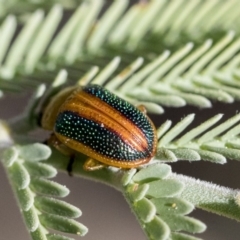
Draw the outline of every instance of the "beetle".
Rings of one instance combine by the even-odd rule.
[[[156,152],[157,139],[155,126],[146,114],[145,108],[141,105],[136,107],[101,86],[94,84],[90,84],[85,86],[71,87],[66,88],[55,95],[44,109],[41,121],[42,127],[47,130],[54,131],[47,143],[54,145],[60,151],[66,155],[73,156],[75,152],[80,152],[88,156],[89,158],[84,165],[85,170],[94,170],[106,165],[127,169],[137,167],[150,161]]]

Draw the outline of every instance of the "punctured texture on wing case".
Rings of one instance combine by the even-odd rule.
[[[122,99],[100,86],[96,85],[87,85],[86,87],[79,88],[70,95],[60,108],[56,119],[54,131],[58,139],[72,149],[82,152],[87,155],[106,164],[125,168],[129,168],[137,166],[147,162],[153,157],[156,147],[156,131],[154,125],[148,117],[138,109],[126,101]]]

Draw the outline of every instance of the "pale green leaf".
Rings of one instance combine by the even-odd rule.
[[[225,148],[217,147],[209,145],[204,145],[201,147],[205,150],[216,152],[223,155],[225,157],[229,159],[231,159],[240,161],[240,150],[236,149]]]
[[[193,120],[195,116],[194,114],[191,114],[189,115],[183,119],[178,123],[163,136],[160,141],[158,146],[165,146],[171,141],[187,127]]]
[[[83,76],[81,83],[88,83],[92,80],[105,83],[118,94],[134,103],[140,100],[153,112],[164,112],[157,104],[179,107],[189,104],[204,107],[211,106],[211,99],[222,102],[231,103],[240,98],[239,79],[239,11],[240,3],[236,1],[190,1],[185,0],[173,1],[146,1],[135,4],[125,11],[124,10],[128,2],[119,0],[114,2],[107,10],[102,11],[103,1],[89,1],[82,4],[62,27],[62,8],[59,4],[55,6],[43,18],[43,10],[37,11],[28,18],[23,26],[18,26],[15,16],[9,16],[0,27],[1,31],[0,50],[0,78],[11,80],[17,76],[14,82],[25,90],[25,84],[19,81],[26,78],[26,73],[33,73],[27,78],[46,83],[53,78],[52,73],[67,64],[71,79],[75,81]],[[220,119],[217,114],[212,121],[198,126],[189,131],[185,131],[191,121],[185,118],[169,130],[170,120],[158,130],[159,143],[156,158],[162,161],[174,162],[181,159],[190,160],[206,160],[218,163],[226,163],[226,158],[239,159],[239,152],[237,142],[229,142],[229,138],[238,137],[240,131],[238,126],[234,126],[237,121],[230,124],[226,122],[208,131],[210,127]],[[191,185],[191,181],[183,181],[187,187],[180,193],[202,208],[237,219],[239,218],[239,200],[237,201],[237,191],[227,190],[221,187],[213,189],[200,180]],[[159,193],[154,185],[157,178],[154,172],[145,174],[147,181],[153,181],[149,184],[141,184],[145,180],[134,183],[135,170],[130,170],[125,174],[120,170],[109,167],[102,172],[92,173],[84,173],[77,169],[82,175],[100,180],[121,190],[127,189],[126,197],[133,201],[142,201],[149,192]],[[187,235],[171,232],[160,218],[155,216],[154,220],[144,226],[150,239],[195,239]],[[47,159],[51,153],[33,154],[27,147],[19,159],[13,154],[8,156],[7,165],[9,172],[16,162],[21,165],[23,161],[36,161]],[[24,185],[24,172],[28,171],[31,176],[51,176],[50,171],[37,168],[37,164],[30,163],[20,168],[19,176],[12,177],[15,182],[20,179],[19,185],[11,184],[15,187]],[[32,179],[33,183],[42,194],[64,195],[59,188],[41,179]],[[0,3],[0,16],[6,15],[8,9],[22,12],[20,2],[9,8],[13,1]],[[191,218],[178,218],[180,229],[194,229],[197,224]],[[22,209],[28,209],[32,202],[31,195],[21,189],[22,201]],[[36,98],[31,106],[30,119],[35,124],[37,115],[34,110],[39,107]],[[122,61],[120,65],[118,57],[105,73],[100,70],[116,55],[121,55]],[[32,235],[33,239],[47,239],[40,226]],[[167,179],[160,189],[169,189],[173,192],[176,183],[171,185]],[[27,9],[31,12],[35,7],[30,3],[24,3]],[[15,121],[16,128],[23,129],[21,124]],[[209,141],[219,141],[220,145],[208,143]],[[41,6],[48,9],[52,2],[45,6],[44,1]],[[11,85],[2,82],[0,87]],[[142,219],[148,219],[146,211]],[[38,100],[44,91],[39,91]],[[58,27],[60,33],[53,34]],[[58,166],[62,166],[67,163],[60,162]],[[99,64],[100,74],[96,75],[98,68]],[[25,83],[35,85],[35,81]],[[214,39],[205,41],[209,36]],[[146,209],[150,208],[150,204],[146,204]],[[173,52],[165,51],[166,47]],[[93,69],[85,74],[88,68]],[[30,125],[27,120],[24,125]],[[33,130],[28,126],[27,131]],[[145,58],[146,65],[142,64]],[[227,33],[228,29],[234,30]],[[141,56],[136,61],[136,56]]]
[[[70,204],[60,200],[52,198],[47,197],[43,197],[37,196],[36,198],[35,196],[35,201],[34,203],[36,207],[37,208],[42,212],[44,212],[70,218],[78,218],[82,214],[80,210],[76,207]]]
[[[24,189],[29,185],[30,181],[30,177],[27,171],[23,165],[18,162],[14,162],[12,166],[9,169],[10,176],[15,185],[16,185],[17,189]]]
[[[138,214],[138,216],[141,220],[142,221],[146,223],[152,221],[154,217],[156,214],[156,209],[154,205],[151,201],[146,198],[144,198],[138,201],[134,204],[134,209]]]
[[[39,10],[35,11],[25,25],[23,29],[16,40],[11,48],[11,49],[7,56],[6,62],[4,65],[4,69],[2,69],[2,74],[7,78],[12,78],[15,73],[15,71],[16,67],[20,64],[23,57],[26,53],[31,40],[33,34],[35,34],[44,16],[44,12],[43,11],[38,9]]]
[[[128,191],[130,194],[131,200],[134,202],[141,200],[146,194],[149,188],[149,185],[147,184],[139,184],[135,183],[135,184],[130,185],[128,189]]]
[[[193,211],[194,207],[194,205],[187,201],[181,198],[153,198],[151,200],[155,206],[157,210],[157,212],[161,217],[161,214],[170,215],[175,214],[184,215],[188,214]]]
[[[19,156],[25,160],[28,161],[38,161],[48,159],[51,153],[51,149],[47,146],[43,144],[37,143],[34,144],[26,145],[19,147],[18,148],[19,152]]]
[[[138,72],[131,76],[129,80],[125,82],[124,83],[120,88],[119,91],[123,93],[125,93],[129,91],[129,89],[131,89],[137,85],[142,81],[154,70],[158,67],[167,59],[170,54],[170,51],[167,50],[162,53],[162,54],[155,58],[152,62],[148,63],[145,67]]]
[[[170,120],[168,120],[162,124],[161,125],[157,130],[157,135],[159,140],[166,132],[167,132],[170,127],[171,127],[172,123]]]
[[[154,240],[159,240],[159,239],[163,240],[167,240],[169,238],[170,234],[170,230],[167,224],[158,217],[156,215],[153,220],[145,225],[146,230],[149,237],[149,239]]]
[[[158,179],[162,179],[165,178],[171,174],[171,168],[169,165],[157,163],[158,164],[153,164],[142,169],[134,175],[133,180],[133,181],[138,182],[145,182],[145,183],[153,181]]]
[[[37,227],[38,229],[39,224],[39,220],[37,212],[35,208],[33,207],[31,208],[27,211],[23,211],[23,215],[25,220],[26,225],[29,231],[32,232],[36,231]]]
[[[33,191],[39,194],[47,195],[51,196],[60,197],[64,197],[68,195],[69,193],[69,189],[66,187],[62,185],[52,181],[50,181],[46,179],[40,179],[36,178],[31,180],[31,184],[30,186]]]
[[[177,161],[177,159],[175,155],[172,151],[165,148],[158,148],[155,157],[156,158],[160,160],[166,161],[173,162]]]
[[[131,169],[125,172],[125,173],[122,178],[121,182],[123,186],[126,186],[132,179],[132,178],[136,172],[137,170],[133,168],[134,169]]]
[[[197,151],[201,157],[202,160],[204,160],[212,162],[221,164],[225,164],[226,162],[226,158],[222,155],[218,153],[204,150],[197,150]]]
[[[141,57],[138,57],[138,58],[125,68],[117,75],[113,78],[112,78],[110,82],[107,83],[105,87],[109,90],[112,91],[114,91],[118,86],[120,81],[121,82],[122,82],[141,67],[144,61],[145,60]]]
[[[187,143],[192,140],[197,136],[209,128],[216,123],[222,118],[223,114],[218,114],[213,117],[209,119],[200,125],[193,129],[189,131],[179,139],[177,140],[176,144],[180,146],[185,145],[183,144]]]
[[[30,233],[33,240],[48,240],[46,235],[45,233],[45,229],[42,228],[44,227],[39,226],[35,231],[31,232]]]
[[[234,141],[228,141],[225,146],[228,148],[238,149],[239,151],[240,147],[240,144],[238,140],[236,141],[232,140]]]
[[[184,187],[184,186],[181,182],[169,179],[165,179],[163,180],[159,180],[148,183],[149,184],[149,188],[147,194],[147,196],[156,198],[163,197],[173,197],[178,195],[183,191]]]
[[[1,26],[1,33],[0,50],[0,63],[1,65],[3,60],[10,43],[10,42],[12,38],[16,28],[17,24],[15,16],[11,15],[9,15],[5,20]]]
[[[13,163],[17,160],[19,152],[18,151],[16,147],[11,147],[4,151],[2,158],[2,161],[6,167],[11,167]]]
[[[24,188],[26,189],[17,190],[16,193],[18,197],[21,209],[24,211],[27,211],[33,206],[34,202],[34,195],[30,190],[29,188]]]
[[[218,136],[218,135],[232,126],[240,120],[240,114],[238,114],[233,117],[229,119],[223,123],[206,133],[198,139],[198,143],[200,144],[205,142],[208,141],[212,140],[214,137]]]
[[[162,114],[164,113],[164,109],[158,104],[144,101],[140,102],[138,102],[138,105],[143,105],[146,109],[148,114]]]
[[[161,214],[161,218],[166,222],[172,231],[186,231],[192,233],[200,233],[206,230],[206,225],[204,224],[200,221],[196,219],[190,217],[177,215]]]
[[[111,62],[106,65],[101,71],[91,82],[91,84],[94,84],[103,85],[106,81],[113,73],[119,66],[121,59],[118,55],[117,57],[114,57]]]
[[[76,29],[77,25],[81,22],[83,17],[84,17],[84,13],[87,9],[86,3],[83,3],[78,7],[69,20],[65,25],[54,39],[53,42],[50,47],[48,53],[50,58],[52,59],[56,59],[62,55],[68,44],[70,39],[73,34],[74,29]]]
[[[237,125],[236,126],[232,128],[223,135],[221,136],[221,140],[224,141],[229,141],[229,140],[234,138],[235,136],[239,135],[240,131],[240,126],[239,124]]]
[[[116,0],[118,1],[114,1],[105,13],[101,18],[100,21],[97,26],[96,29],[88,41],[88,45],[87,47],[90,52],[94,52],[99,50],[104,42],[106,37],[108,36],[108,32],[112,29],[115,23],[126,9],[128,2],[128,0]]]
[[[208,108],[212,107],[211,101],[205,97],[197,95],[197,94],[188,93],[178,92],[177,95],[183,99],[184,99],[187,104],[190,105],[200,108]]]
[[[37,63],[44,53],[48,44],[54,33],[62,17],[62,8],[60,5],[56,5],[52,7],[45,19],[43,20],[39,30],[37,33],[33,43],[30,46],[27,52],[25,63],[25,71],[28,73],[32,73]]]
[[[235,100],[234,99],[231,95],[227,93],[222,90],[219,90],[219,88],[215,90],[216,89],[212,89],[209,87],[202,87],[197,84],[189,83],[182,82],[178,82],[173,85],[179,89],[179,90],[193,93],[199,95],[204,96],[208,98],[213,100],[222,102],[227,103],[231,103]],[[200,81],[198,82],[195,80],[196,83],[202,82]]]
[[[77,25],[73,32],[73,36],[68,43],[68,47],[67,51],[64,52],[65,56],[64,57],[66,61],[66,63],[70,64],[74,63],[74,62],[81,53],[83,49],[84,44],[87,38],[92,26],[94,25],[97,17],[102,8],[103,4],[103,0],[98,0],[100,1],[90,1],[86,6],[85,11],[83,11],[81,20]]]
[[[80,223],[76,222],[75,220],[49,214],[45,214],[39,216],[41,222],[46,228],[50,228],[58,231],[75,234],[80,236],[84,236],[88,231],[88,230],[85,226]]]
[[[181,148],[177,148],[179,149],[171,149],[171,150],[174,154],[178,160],[182,160],[197,161],[201,160],[201,158],[197,151],[189,149],[185,148],[187,149]]]
[[[134,98],[141,101],[146,101],[158,103],[160,105],[168,107],[170,106],[175,107],[181,107],[186,105],[186,102],[181,98],[177,96],[173,95],[168,95],[162,96],[158,94],[155,94],[151,93],[145,89],[141,88],[134,88],[132,91],[127,94],[127,96]]]
[[[188,201],[192,203],[197,207],[220,215],[240,221],[240,208],[236,201],[239,195],[239,191],[221,186],[215,184],[185,176],[181,175],[173,174],[172,173],[171,178],[182,182],[185,186],[181,194],[181,197]]]
[[[27,161],[29,162],[25,162],[24,165],[31,176],[36,177],[52,178],[56,176],[57,172],[57,170],[53,167],[49,165],[38,162],[33,162]]]

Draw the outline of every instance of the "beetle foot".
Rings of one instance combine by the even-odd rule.
[[[94,171],[99,170],[105,167],[105,165],[100,163],[100,162],[94,159],[90,158],[88,158],[85,162],[83,166],[83,169],[86,171]]]
[[[142,113],[146,115],[147,113],[146,107],[143,105],[141,104],[136,107],[142,112]]]

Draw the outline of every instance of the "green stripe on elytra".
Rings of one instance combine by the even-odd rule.
[[[86,119],[80,116],[76,113],[71,111],[65,111],[60,113],[57,117],[55,125],[55,132],[56,132],[66,137],[74,140],[92,149],[99,154],[106,156],[115,160],[128,161],[132,161],[144,158],[149,157],[151,151],[140,152],[132,148],[123,141],[117,133],[103,127],[101,124],[93,122],[92,120]]]
[[[128,102],[120,98],[106,89],[98,85],[87,85],[82,88],[84,92],[93,95],[106,103],[118,111],[125,117],[132,122],[142,131],[145,136],[148,143],[149,149],[151,151],[153,147],[154,133],[151,125],[146,116],[138,109]]]

